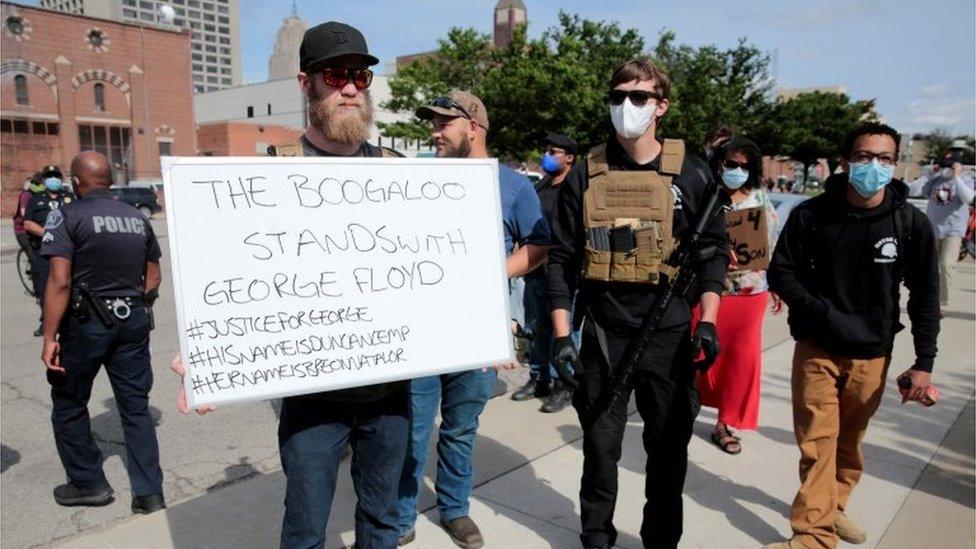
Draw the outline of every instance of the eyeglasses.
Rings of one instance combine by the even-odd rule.
[[[324,83],[330,87],[339,88],[344,88],[351,80],[357,90],[362,90],[370,87],[373,76],[373,72],[369,69],[361,68],[356,69],[340,67],[326,67],[321,70]]]
[[[732,160],[727,159],[722,163],[725,169],[733,170],[739,168],[748,171],[749,165],[748,167],[748,162],[736,162]]]
[[[627,91],[614,89],[609,92],[606,98],[609,103],[613,105],[619,105],[623,103],[626,98],[629,98],[632,104],[637,107],[643,107],[651,98],[659,102],[663,99],[658,93],[641,90],[633,90]]]
[[[542,152],[545,154],[555,155],[560,154],[566,154],[565,149],[549,146],[542,148]]]
[[[471,116],[465,108],[457,102],[449,97],[443,96],[434,99],[431,105],[435,107],[449,109],[455,109],[461,111],[461,112],[465,118],[471,119]]]
[[[876,159],[878,160],[879,164],[886,167],[894,165],[896,162],[896,158],[890,154],[886,153],[873,153],[868,151],[858,150],[853,153],[850,160],[854,163],[866,163]]]

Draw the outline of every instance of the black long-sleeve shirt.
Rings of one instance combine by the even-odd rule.
[[[588,186],[588,171],[584,164],[575,177],[569,177],[563,182],[558,211],[551,224],[552,243],[548,260],[549,295],[552,309],[571,309],[574,293],[579,289],[579,303],[593,320],[605,328],[626,331],[639,328],[644,317],[650,310],[660,287],[641,283],[595,281],[582,278],[581,271],[586,241],[583,211],[583,196]],[[688,235],[697,221],[707,193],[715,184],[707,165],[697,158],[686,153],[681,173],[672,179],[672,190],[675,195],[673,233],[678,239]],[[718,212],[706,226],[701,238],[703,245],[715,245],[721,251],[709,260],[698,264],[698,286],[693,302],[703,293],[709,291],[718,293],[722,292],[729,256],[724,212]],[[606,152],[607,164],[611,170],[658,170],[659,157],[646,164],[639,164],[631,159],[613,136],[608,141]],[[679,326],[690,321],[689,303],[675,299],[663,319],[662,328]]]
[[[833,176],[828,180],[826,192],[797,206],[791,213],[776,246],[768,273],[770,288],[788,304],[791,333],[796,340],[809,339],[829,352],[849,358],[872,358],[890,354],[895,334],[905,327],[900,322],[900,281],[902,277],[909,291],[908,312],[911,320],[916,356],[915,369],[931,371],[937,350],[936,343],[939,330],[938,271],[932,226],[924,213],[906,202],[907,188],[901,181],[892,181],[886,188],[883,202],[875,208],[861,210],[846,202],[846,176]]]

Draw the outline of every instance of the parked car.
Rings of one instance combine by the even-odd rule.
[[[116,199],[121,200],[133,206],[143,213],[147,218],[151,218],[152,215],[161,211],[155,190],[151,187],[133,186],[125,186],[123,187],[111,187],[110,190],[112,194]]]

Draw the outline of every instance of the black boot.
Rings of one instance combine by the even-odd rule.
[[[566,407],[572,400],[572,390],[560,381],[556,381],[551,394],[542,406],[540,411],[547,413],[555,413],[560,411]]]
[[[163,496],[160,494],[152,494],[148,495],[134,497],[131,504],[131,509],[133,513],[140,514],[149,514],[159,510],[165,509],[166,505]]]
[[[532,378],[530,378],[523,386],[512,394],[512,400],[519,401],[523,401],[546,396],[551,392],[550,386],[549,382]]]
[[[105,486],[96,488],[80,488],[69,482],[65,484],[57,486],[53,491],[54,499],[59,505],[66,506],[103,506],[111,503],[114,499],[114,493],[111,487],[106,484]]]

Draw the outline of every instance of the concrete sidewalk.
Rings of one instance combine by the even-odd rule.
[[[849,504],[849,515],[867,529],[871,548],[974,547],[974,533],[974,372],[976,366],[973,262],[960,264],[954,309],[944,321],[934,380],[943,392],[943,401],[931,409],[901,404],[893,381],[914,359],[908,331],[898,337],[886,395],[862,445],[868,469]],[[743,452],[737,456],[724,455],[707,440],[716,414],[707,408],[700,415],[689,450],[690,464],[685,494],[685,534],[681,547],[751,548],[789,536],[788,511],[797,487],[797,450],[793,439],[788,371],[794,343],[788,337],[784,316],[766,321],[761,429],[742,433]],[[503,397],[490,402],[483,416],[476,451],[477,484],[470,512],[485,534],[487,547],[578,547],[578,494],[581,463],[580,430],[572,409],[549,415],[536,412],[539,402],[517,403]],[[251,475],[182,501],[170,495],[172,505],[167,511],[144,517],[123,519],[63,542],[65,548],[129,547],[224,548],[276,547],[283,510],[284,475],[275,467],[228,463],[226,468],[251,467]],[[638,548],[643,492],[644,464],[640,418],[634,413],[628,425],[620,468],[620,493],[615,522],[620,532],[618,547]],[[352,521],[355,499],[345,463],[327,534],[329,549],[353,544]],[[427,511],[417,525],[417,540],[410,546],[425,549],[455,547],[438,525],[432,502],[433,459],[429,460],[427,485],[420,502]],[[222,429],[219,412],[193,421]],[[208,448],[198,448],[200,460],[207,460]]]

